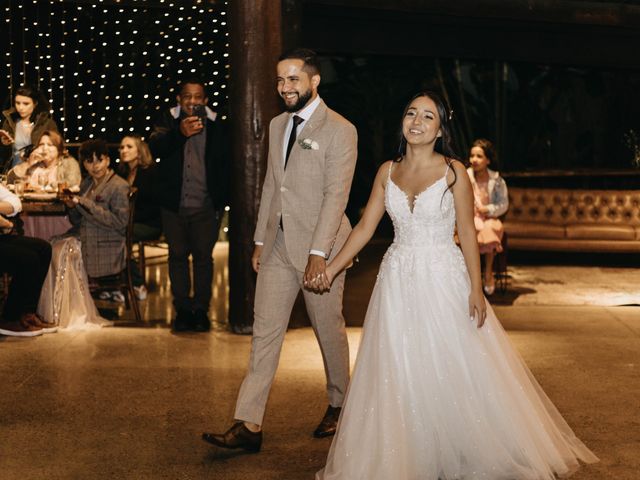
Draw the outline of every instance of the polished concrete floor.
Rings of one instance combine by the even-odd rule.
[[[326,408],[322,363],[314,335],[308,327],[289,330],[265,420],[265,438],[262,452],[254,455],[219,450],[200,441],[200,432],[225,430],[232,417],[235,397],[247,363],[251,338],[233,335],[224,328],[224,247],[218,250],[218,299],[211,314],[217,318],[215,329],[209,334],[172,334],[166,326],[172,312],[166,282],[166,264],[149,266],[153,291],[145,304],[145,323],[139,325],[129,320],[128,312],[111,328],[88,332],[62,332],[31,339],[0,338],[0,479],[241,479],[280,480],[313,479],[313,473],[322,466],[331,441],[313,439],[310,434]],[[519,352],[580,438],[602,459],[600,463],[583,468],[573,478],[577,480],[635,480],[640,479],[640,308],[573,305],[496,305],[496,311]],[[363,310],[368,298],[361,280],[346,294],[345,309],[351,316]],[[362,329],[352,326],[348,330],[353,362]],[[351,277],[358,279],[365,267]]]

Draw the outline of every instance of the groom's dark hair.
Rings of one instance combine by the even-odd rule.
[[[309,76],[320,75],[320,64],[316,53],[310,49],[300,48],[295,48],[285,52],[279,57],[278,62],[289,59],[298,59],[304,61],[303,69]]]

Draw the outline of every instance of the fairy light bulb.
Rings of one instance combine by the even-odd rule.
[[[228,2],[220,1],[213,4],[203,0],[193,0],[189,3],[166,0],[159,0],[150,8],[145,1],[111,1],[83,2],[24,0],[9,0],[0,4],[0,24],[8,35],[4,51],[0,52],[0,62],[5,68],[0,74],[0,92],[8,92],[25,82],[36,84],[49,99],[53,117],[68,142],[78,142],[99,136],[113,143],[119,142],[122,132],[149,133],[157,114],[175,105],[175,85],[188,74],[205,80],[212,108],[224,112],[227,104],[228,89],[223,75],[229,63],[227,20]],[[27,33],[20,41],[16,40],[18,31]]]

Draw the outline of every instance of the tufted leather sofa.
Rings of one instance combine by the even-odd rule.
[[[509,249],[600,252],[640,253],[640,190],[583,190],[524,188],[509,187],[510,208],[504,219],[504,226],[509,238]]]

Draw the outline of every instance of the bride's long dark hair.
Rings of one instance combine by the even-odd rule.
[[[439,94],[433,91],[426,90],[418,93],[412,97],[405,107],[402,117],[403,120],[407,114],[409,108],[414,100],[421,97],[426,97],[430,99],[435,103],[439,115],[441,136],[436,139],[434,150],[438,153],[443,155],[448,166],[451,166],[452,160],[461,160],[454,150],[450,124],[452,120],[453,112]],[[398,150],[398,154],[394,160],[396,162],[401,162],[406,154],[407,141],[400,127],[400,142]],[[451,168],[454,178],[451,184],[447,185],[450,190],[457,181],[457,175],[455,169]]]

